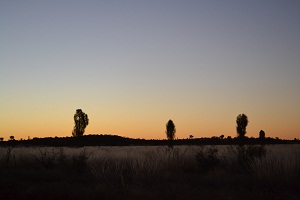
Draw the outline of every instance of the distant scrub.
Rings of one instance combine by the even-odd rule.
[[[20,140],[0,141],[0,147],[19,147],[26,146],[30,147],[34,146],[63,147],[73,147],[96,146],[133,146],[131,145],[140,146],[157,146],[170,145],[170,140],[154,140],[136,139],[123,137],[115,135],[85,135],[87,136],[75,137],[65,137],[61,138],[57,137],[53,138],[35,138],[27,140]],[[180,145],[235,145],[240,144],[240,140],[237,138],[233,138],[229,137],[225,138],[217,137],[213,137],[209,138],[202,138],[184,139],[180,139],[172,140],[171,144],[175,146]],[[300,144],[300,140],[283,140],[272,138],[266,138],[263,140],[259,138],[249,138],[245,137],[242,143],[246,145],[273,144]]]

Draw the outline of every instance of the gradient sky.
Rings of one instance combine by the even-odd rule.
[[[165,125],[169,119],[173,120],[177,128],[176,138],[187,138],[191,133],[195,137],[207,137],[224,135],[236,136],[236,118],[238,114],[245,113],[249,119],[246,135],[257,137],[261,129],[266,132],[266,136],[287,139],[300,138],[300,0],[209,0],[205,1],[197,0],[153,0],[149,1],[137,0],[77,1],[73,0],[35,1],[8,1],[0,0],[0,136],[7,140],[11,134],[16,138],[70,136],[74,125],[73,116],[79,107],[89,116],[90,122],[85,134],[114,134],[133,138],[160,139],[166,138]]]

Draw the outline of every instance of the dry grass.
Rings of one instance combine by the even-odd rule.
[[[200,199],[286,199],[298,199],[300,195],[300,145],[266,145],[266,155],[243,158],[247,149],[254,151],[246,146],[244,151],[234,146],[176,146],[172,148],[161,146],[151,146],[147,147],[141,146],[117,147],[53,148],[49,147],[33,148],[24,147],[14,148],[0,148],[0,195],[9,199],[101,199]],[[205,170],[202,166],[206,165]]]

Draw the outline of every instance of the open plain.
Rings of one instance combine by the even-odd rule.
[[[300,145],[296,145],[234,146],[227,145],[177,146],[172,147],[164,146],[106,146],[73,148],[65,147],[0,147],[0,195],[6,199],[298,199],[300,195]]]

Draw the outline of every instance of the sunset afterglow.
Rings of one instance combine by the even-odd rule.
[[[247,137],[258,137],[260,130],[264,130],[267,137],[278,137],[284,139],[300,138],[300,24],[300,1],[176,1],[126,1],[1,1],[0,6],[0,137],[7,141],[12,134],[17,140],[38,137],[62,137],[71,136],[74,123],[73,117],[77,109],[81,109],[88,115],[90,122],[84,134],[111,134],[133,138],[166,139],[165,126],[168,120],[172,119],[177,129],[176,138],[188,138],[190,134],[195,137],[236,136],[236,117],[243,112],[248,116]]]

